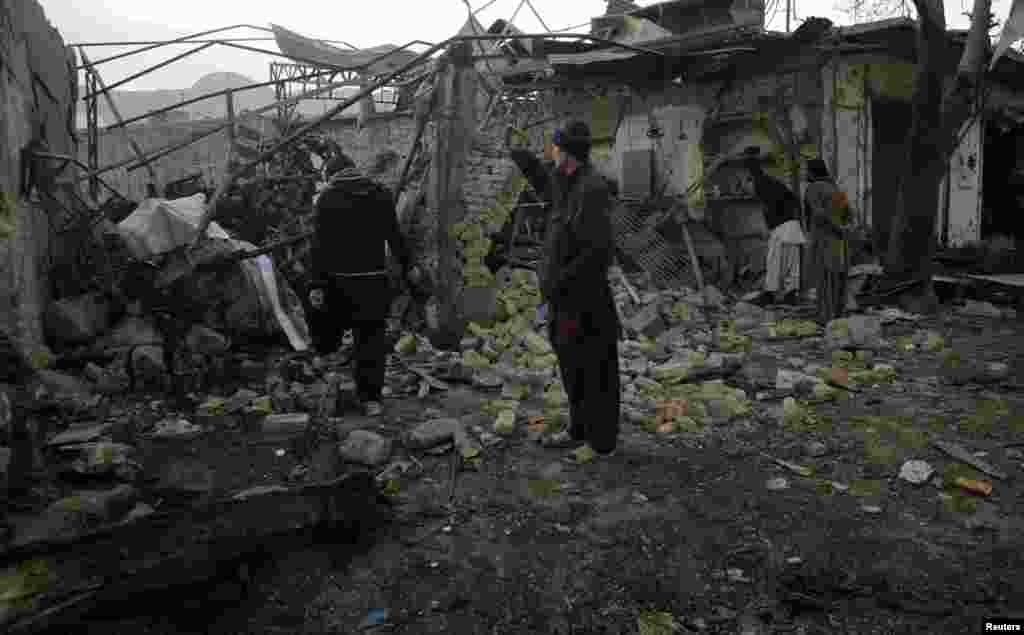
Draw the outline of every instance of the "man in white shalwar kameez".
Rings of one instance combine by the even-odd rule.
[[[776,301],[795,297],[801,289],[801,263],[802,249],[807,240],[799,220],[800,210],[799,199],[784,183],[763,173],[760,157],[752,153],[744,163],[752,177],[756,196],[763,202],[766,225],[770,231],[769,246],[766,264],[765,290],[774,294]]]

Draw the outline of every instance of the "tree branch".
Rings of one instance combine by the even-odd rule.
[[[988,34],[991,15],[991,0],[974,0],[971,23],[966,44],[951,85],[943,98],[942,129],[946,134],[942,147],[944,156],[948,157],[956,150],[961,129],[974,110],[981,92],[986,60],[990,44]]]

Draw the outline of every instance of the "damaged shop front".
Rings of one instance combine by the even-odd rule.
[[[840,28],[823,19],[811,18],[792,34],[771,33],[736,25],[689,33],[671,32],[634,14],[620,38],[664,56],[645,56],[637,52],[600,50],[550,57],[560,83],[553,89],[555,110],[565,118],[580,117],[590,122],[599,143],[594,158],[607,177],[617,183],[624,204],[640,204],[646,221],[682,248],[681,224],[685,224],[705,275],[720,285],[756,287],[764,274],[768,230],[744,155],[756,147],[765,173],[782,181],[800,197],[805,182],[804,161],[819,155],[851,202],[857,227],[853,265],[875,272],[886,247],[897,200],[898,175],[909,119],[914,53],[913,22],[892,20]],[[1014,188],[1017,161],[1015,105],[1021,93],[1013,78],[1019,59],[1011,55],[997,65],[985,104],[964,128],[942,186],[936,238],[942,248],[963,248],[999,234],[1015,236],[1019,204]],[[1005,159],[986,166],[984,152],[1001,152]],[[962,34],[951,32],[954,48],[961,46]]]

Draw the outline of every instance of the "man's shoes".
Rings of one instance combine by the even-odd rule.
[[[375,401],[368,401],[363,404],[363,409],[365,416],[372,417],[376,417],[381,416],[383,410],[381,402]]]
[[[584,441],[576,436],[572,435],[570,430],[563,430],[551,435],[542,437],[541,436],[540,443],[545,448],[565,449],[572,448],[582,445]]]
[[[592,448],[590,444],[586,443],[572,451],[566,460],[572,463],[579,464],[586,464],[590,463],[596,459],[604,460],[616,456],[617,448],[607,452],[598,452]]]

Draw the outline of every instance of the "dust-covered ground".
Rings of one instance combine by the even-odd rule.
[[[984,617],[1024,617],[1024,471],[1024,330],[1020,321],[968,316],[948,309],[934,318],[886,323],[882,343],[868,355],[833,355],[822,336],[770,338],[754,332],[740,372],[725,377],[725,383],[745,388],[751,404],[743,413],[658,431],[650,422],[623,423],[617,455],[580,464],[565,450],[545,449],[529,438],[522,417],[511,435],[484,434],[478,458],[461,461],[452,486],[452,453],[413,451],[400,446],[410,431],[430,418],[456,417],[470,429],[491,429],[488,405],[500,396],[454,382],[421,398],[396,390],[380,420],[349,416],[329,420],[319,436],[287,450],[222,438],[212,456],[226,457],[216,472],[236,475],[224,489],[366,469],[339,461],[331,449],[353,429],[368,429],[396,442],[385,482],[395,510],[394,521],[353,546],[344,535],[273,548],[247,563],[245,580],[233,576],[134,602],[138,617],[124,605],[81,624],[77,632],[102,633],[687,633],[981,633]],[[785,416],[781,391],[759,389],[785,371],[815,363],[850,371],[831,376],[828,398],[799,400],[801,411]],[[982,462],[983,472],[939,450],[933,442],[955,443]],[[899,474],[908,460],[925,461],[934,473],[916,485]],[[861,369],[885,370],[869,383],[846,382]],[[970,483],[959,478],[991,485],[991,494],[969,492]]]

